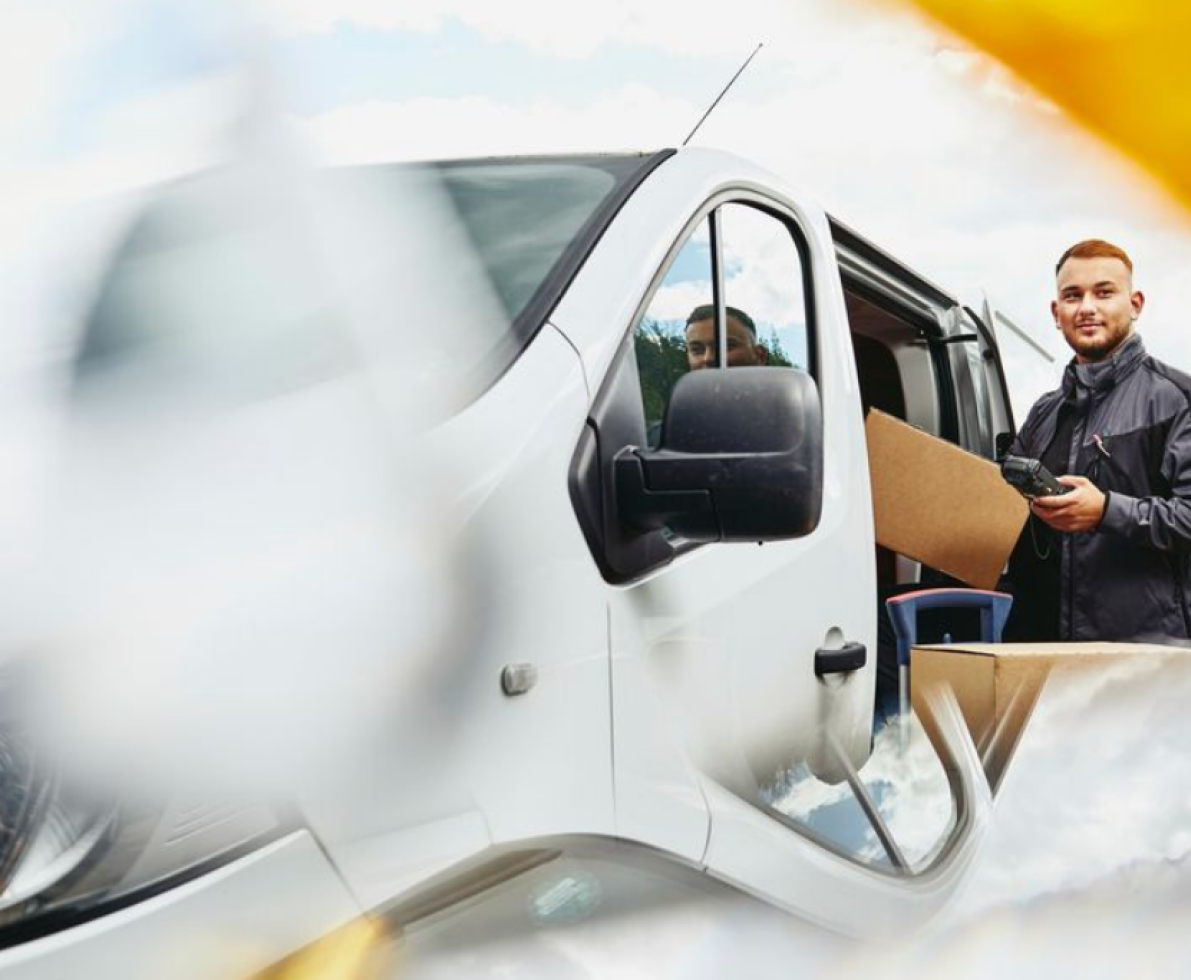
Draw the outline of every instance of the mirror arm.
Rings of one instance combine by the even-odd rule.
[[[614,459],[615,494],[621,520],[626,525],[642,531],[658,530],[669,523],[673,518],[682,516],[683,535],[694,540],[718,540],[720,536],[710,493],[706,490],[652,491],[647,485],[644,462],[637,447],[629,446],[617,453]],[[704,529],[704,533],[687,531],[694,524]]]

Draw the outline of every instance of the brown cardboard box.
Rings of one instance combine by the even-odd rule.
[[[911,652],[911,701],[915,712],[936,745],[940,746],[931,708],[932,694],[945,686],[953,691],[993,789],[997,788],[1047,678],[1057,669],[1090,669],[1124,657],[1149,656],[1191,657],[1191,649],[1148,644],[1101,642],[1073,643],[956,644],[914,647]]]
[[[1023,498],[1003,481],[997,465],[873,408],[865,419],[877,543],[946,573],[976,588],[994,589],[1027,517],[1029,508]]]

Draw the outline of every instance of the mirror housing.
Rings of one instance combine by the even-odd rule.
[[[681,377],[673,390],[663,423],[661,445],[655,451],[629,445],[614,457],[617,510],[620,522],[641,532],[665,528],[692,541],[760,541],[798,538],[815,529],[821,514],[823,483],[823,427],[817,386],[808,373],[790,367],[736,367],[727,369],[695,371]]]

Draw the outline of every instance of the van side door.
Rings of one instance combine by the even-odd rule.
[[[754,190],[718,193],[698,207],[656,274],[625,336],[622,349],[593,405],[591,428],[604,461],[633,442],[665,447],[666,408],[672,387],[692,371],[732,371],[739,367],[802,372],[816,380],[824,433],[823,505],[818,525],[799,539],[748,543],[692,542],[671,533],[623,536],[623,528],[607,530],[600,559],[613,586],[609,591],[617,825],[622,834],[703,860],[709,849],[732,848],[733,810],[766,808],[766,794],[791,766],[807,763],[833,778],[867,758],[871,738],[875,625],[872,519],[860,407],[827,227]]]

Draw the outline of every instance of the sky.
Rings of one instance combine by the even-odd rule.
[[[992,60],[890,0],[735,0],[731,15],[678,0],[543,6],[536,0],[426,0],[416,5],[379,0],[253,0],[249,4],[220,0],[43,0],[0,6],[0,300],[6,329],[0,331],[0,470],[6,473],[0,534],[0,566],[13,561],[38,505],[38,482],[21,477],[52,444],[53,414],[41,411],[46,375],[29,369],[64,363],[105,254],[129,217],[138,188],[259,148],[300,159],[332,162],[534,152],[651,149],[680,144],[758,43],[762,49],[690,142],[750,157],[795,184],[829,211],[976,308],[986,293],[1056,359],[1047,363],[1006,330],[999,334],[1018,419],[1035,396],[1056,385],[1066,354],[1048,311],[1056,256],[1080,237],[1107,236],[1131,252],[1148,301],[1140,326],[1153,353],[1191,370],[1191,341],[1182,329],[1179,295],[1191,288],[1191,220],[1144,172],[1087,134]]]
[[[986,56],[890,1],[737,0],[731,14],[674,0],[547,6],[536,0],[432,0],[414,5],[375,0],[257,0],[252,4],[135,0],[48,0],[38,5],[9,4],[0,16],[4,50],[0,102],[0,155],[7,173],[0,201],[0,301],[29,329],[69,313],[69,264],[45,261],[69,243],[83,257],[92,236],[101,247],[103,222],[91,220],[60,234],[63,216],[94,215],[93,201],[233,155],[243,143],[280,130],[297,152],[328,161],[425,158],[545,151],[644,149],[678,145],[758,42],[761,52],[690,142],[739,152],[794,182],[829,211],[974,306],[985,293],[1059,359],[1046,365],[1012,336],[1002,339],[1015,401],[1021,409],[1056,380],[1065,353],[1048,312],[1054,259],[1072,241],[1093,235],[1117,241],[1132,254],[1149,304],[1140,325],[1152,351],[1179,366],[1191,365],[1191,342],[1182,335],[1177,296],[1191,285],[1191,222],[1148,176],[1075,125]]]

